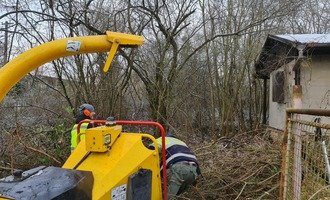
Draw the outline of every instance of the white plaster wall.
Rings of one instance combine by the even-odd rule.
[[[302,94],[302,98],[303,108],[320,109],[330,109],[330,56],[314,56],[311,60],[304,63],[301,68],[301,76]],[[322,117],[320,122],[326,123],[330,123],[330,117]],[[314,120],[315,117],[311,116],[303,116],[304,119],[309,120]]]
[[[330,102],[329,98],[330,94],[330,57],[321,56],[317,56],[312,58],[311,62],[306,62],[302,64],[301,71],[301,81],[303,97],[302,99],[304,108],[323,109],[330,109]]]
[[[285,124],[285,114],[286,104],[279,104],[275,102],[272,102],[272,97],[270,98],[269,107],[269,126],[274,127],[274,128],[284,130],[283,128]],[[270,95],[272,95],[272,91],[270,91]],[[270,79],[272,79],[271,77]]]
[[[330,109],[330,56],[314,56],[313,58],[303,62],[301,68],[302,101],[302,108],[309,109],[307,108],[316,109]],[[294,64],[294,61],[280,68],[276,71],[272,72],[270,76],[269,115],[269,126],[279,129],[284,130],[285,126],[285,108],[292,108],[292,86],[294,83],[294,72],[292,72],[292,68]],[[272,101],[272,91],[273,81],[272,76],[278,71],[285,71],[285,86],[286,84],[285,93],[285,103],[281,104]],[[305,120],[314,120],[313,116],[302,115],[301,118]],[[326,123],[330,123],[330,117],[322,117],[321,122]]]

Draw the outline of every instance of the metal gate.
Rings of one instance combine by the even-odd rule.
[[[281,169],[280,192],[280,199],[298,200],[303,199],[330,199],[330,170],[329,157],[328,157],[330,150],[330,110],[312,109],[288,109],[286,115],[286,125],[282,147],[282,160]]]

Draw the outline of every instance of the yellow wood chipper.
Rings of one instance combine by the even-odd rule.
[[[153,199],[167,199],[166,182],[166,170],[160,171],[160,156],[165,166],[165,152],[164,129],[158,122],[93,120],[102,125],[94,128],[87,129],[85,133],[85,139],[79,142],[77,147],[72,153],[61,168],[41,166],[27,171],[16,171],[13,175],[0,179],[0,199],[108,199],[117,200],[132,199],[136,200]],[[118,48],[123,47],[133,47],[144,44],[144,37],[107,31],[105,35],[78,37],[67,38],[49,42],[31,49],[18,56],[0,69],[0,103],[11,88],[27,74],[43,64],[62,57],[95,52],[109,52],[104,68],[104,73],[108,70]],[[161,156],[157,148],[151,149],[143,142],[147,140],[157,146],[155,138],[149,134],[123,132],[122,125],[148,125],[158,127],[163,139]]]

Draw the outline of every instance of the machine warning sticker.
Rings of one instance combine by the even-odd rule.
[[[68,40],[67,43],[66,47],[66,51],[73,52],[77,52],[79,51],[81,46],[81,42],[80,41],[76,41]]]
[[[122,185],[112,189],[111,194],[112,200],[126,200],[126,189],[127,185],[125,184],[123,185]]]

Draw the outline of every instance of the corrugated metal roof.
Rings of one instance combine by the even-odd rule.
[[[268,35],[264,45],[260,53],[258,60],[255,65],[257,77],[262,78],[269,78],[270,73],[278,68],[284,64],[289,62],[298,57],[299,53],[299,50],[303,50],[303,55],[308,57],[319,55],[330,56],[330,34],[287,34],[283,35]]]
[[[319,44],[323,44],[330,43],[330,34],[286,34],[284,35],[276,35],[276,37],[282,38],[288,40],[292,42],[296,42],[308,44],[309,43]]]

